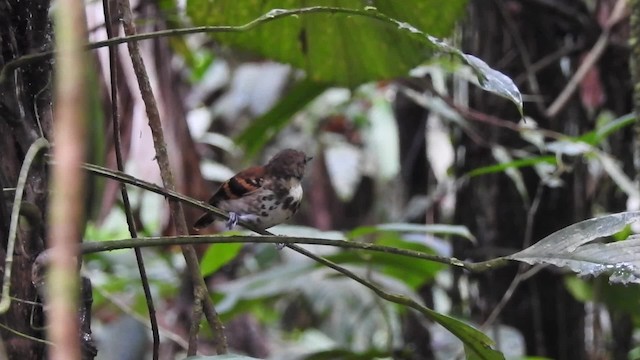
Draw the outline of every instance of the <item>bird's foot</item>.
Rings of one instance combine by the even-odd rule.
[[[239,220],[239,216],[237,213],[233,212],[229,212],[229,218],[227,222],[226,221],[226,226],[227,230],[230,230],[234,228],[237,224]]]
[[[285,243],[275,243],[276,248],[277,250],[281,250],[285,248],[288,245]],[[281,236],[283,235],[279,235],[277,236]]]

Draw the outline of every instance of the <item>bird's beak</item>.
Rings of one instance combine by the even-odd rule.
[[[313,159],[313,157],[311,156],[307,156],[305,159],[305,163],[307,163]]]

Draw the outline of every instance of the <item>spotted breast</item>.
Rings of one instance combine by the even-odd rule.
[[[307,162],[312,159],[301,152],[296,150],[288,149],[278,153],[264,166],[260,166],[247,169],[237,174],[222,185],[209,201],[209,203],[229,213],[228,228],[232,228],[240,220],[260,228],[265,229],[289,220],[299,209],[303,194],[301,183]],[[197,229],[210,225],[214,220],[213,213],[205,213],[196,222],[193,227]]]

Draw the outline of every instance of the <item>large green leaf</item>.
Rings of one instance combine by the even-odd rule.
[[[432,280],[438,271],[442,270],[445,266],[434,262],[428,263],[419,259],[411,259],[398,257],[398,255],[381,253],[371,253],[364,255],[353,252],[346,252],[326,257],[330,260],[340,265],[351,264],[367,265],[374,268],[378,268],[384,273],[400,280],[410,287],[416,289],[421,285]]]
[[[581,275],[588,275],[597,276],[604,273],[610,274],[609,281],[613,283],[640,283],[640,238],[636,237],[627,240],[604,244],[600,243],[588,244],[599,238],[612,235],[622,230],[631,223],[640,220],[640,212],[625,212],[623,213],[613,214],[587,220],[569,226],[550,235],[531,246],[506,258],[531,264],[549,264],[561,267],[565,267]]]
[[[491,347],[494,343],[491,339],[480,331],[465,323],[456,319],[426,308],[426,315],[430,318],[444,327],[457,337],[464,343],[467,359],[498,360],[504,360],[504,355]]]
[[[240,2],[235,0],[188,0],[187,12],[196,25],[226,25],[237,26],[246,24],[266,14],[264,22],[249,31],[231,34],[218,33],[214,36],[221,42],[279,61],[288,63],[306,71],[308,77],[314,81],[353,86],[369,81],[406,75],[409,70],[422,62],[439,49],[437,44],[424,36],[446,37],[453,31],[455,22],[463,12],[467,0],[433,0],[411,1],[377,0],[309,0],[305,1],[289,0],[249,0]],[[348,12],[321,10],[304,12],[294,16],[278,17],[286,10],[312,6],[333,7],[356,11]]]
[[[416,233],[439,234],[454,236],[459,236],[467,239],[474,243],[476,240],[474,236],[466,226],[461,225],[439,224],[424,224],[402,223],[386,223],[375,226],[374,229],[378,229],[384,231],[395,231],[399,232]]]

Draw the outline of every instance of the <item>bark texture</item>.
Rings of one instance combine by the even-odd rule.
[[[4,267],[12,205],[15,187],[23,160],[29,146],[42,134],[47,135],[51,127],[51,102],[50,83],[51,65],[47,60],[19,68],[14,72],[9,72],[0,85],[0,201],[0,265]],[[10,294],[13,298],[9,311],[0,317],[2,324],[18,332],[36,338],[43,338],[43,323],[41,306],[19,301],[39,302],[31,277],[31,268],[34,260],[44,247],[44,218],[48,184],[46,168],[42,161],[36,161],[28,176],[23,202],[15,249]],[[49,0],[24,1],[2,0],[0,4],[0,68],[23,55],[49,50],[52,37],[51,25],[48,18]],[[44,351],[43,344],[2,328],[0,332],[9,359],[42,359]]]

